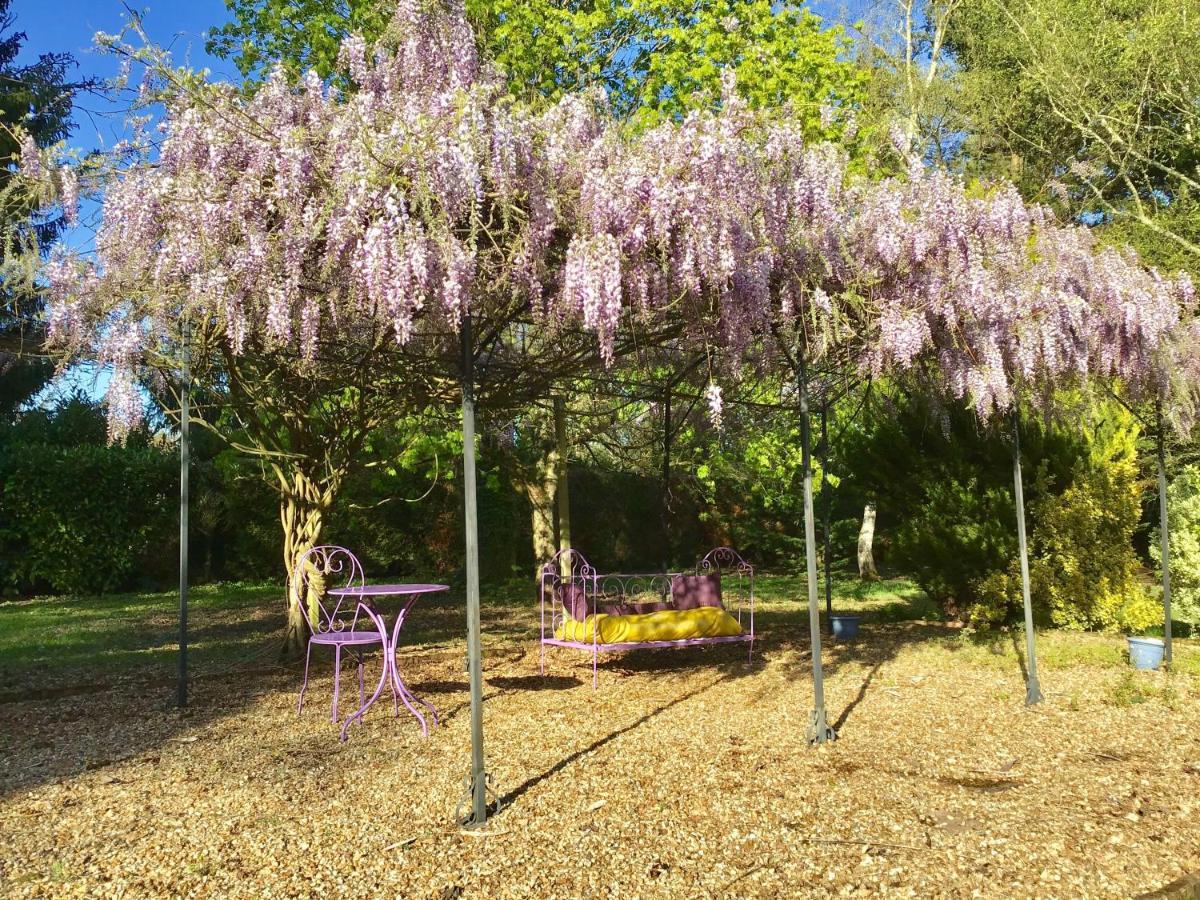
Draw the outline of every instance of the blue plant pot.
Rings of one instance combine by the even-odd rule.
[[[834,638],[840,640],[851,640],[857,637],[859,628],[860,616],[854,615],[834,615],[830,619]]]
[[[1128,637],[1130,659],[1135,668],[1143,670],[1155,670],[1159,668],[1162,662],[1164,653],[1164,641],[1157,638],[1135,637]]]

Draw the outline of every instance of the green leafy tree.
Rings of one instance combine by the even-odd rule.
[[[1025,195],[1055,204],[1066,216],[1107,224],[1115,239],[1133,243],[1148,260],[1170,269],[1200,270],[1200,115],[1195,86],[1200,75],[1200,12],[1195,3],[1152,0],[959,0],[948,21],[947,44],[956,63],[960,125],[968,135],[961,148],[968,166],[985,174],[1001,173],[1015,179]]]
[[[341,0],[331,3],[326,0],[224,0],[232,20],[209,31],[206,51],[219,57],[232,59],[246,78],[261,79],[278,63],[288,66],[297,74],[313,68],[325,79],[334,72],[341,42],[347,34],[358,33],[372,44],[382,33],[397,5],[379,0]]]
[[[793,397],[783,397],[778,380],[763,380],[730,395],[722,412],[723,427],[718,431],[707,418],[707,409],[694,417],[680,439],[681,453],[687,453],[690,477],[686,483],[695,496],[702,522],[714,542],[729,542],[761,564],[792,564],[803,555],[803,500],[799,482],[803,474],[800,431]],[[820,459],[814,459],[815,479],[819,489],[821,481]]]
[[[848,113],[862,102],[868,74],[848,58],[849,44],[841,27],[828,27],[803,4],[750,0],[728,0],[699,4],[677,0],[595,0],[566,3],[550,0],[468,0],[466,7],[484,54],[506,74],[512,92],[527,98],[539,95],[551,100],[586,86],[603,86],[618,114],[644,126],[718,102],[722,69],[734,69],[740,91],[756,107],[791,105],[802,114],[813,137],[844,137]],[[324,77],[334,71],[340,39],[355,32],[370,40],[382,34],[395,4],[389,0],[346,0],[336,5],[317,0],[225,0],[232,20],[211,31],[208,52],[233,60],[244,75],[255,81],[280,62],[297,74],[312,67]],[[833,107],[842,107],[842,115],[830,116]]]

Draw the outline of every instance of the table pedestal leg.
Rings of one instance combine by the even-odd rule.
[[[365,713],[381,694],[385,683],[388,679],[390,671],[389,662],[389,654],[385,646],[382,671],[379,682],[370,698],[365,701],[359,710],[347,717],[341,729],[340,739],[343,743],[347,740],[348,730],[355,720],[361,721]],[[360,663],[360,679],[362,670]]]
[[[428,710],[434,721],[435,725],[440,724],[434,707],[428,702],[418,697],[408,689],[399,673],[394,650],[391,656],[391,672],[393,680],[393,688],[409,711],[416,717],[421,724],[423,735],[428,736],[428,726],[425,718],[418,709],[417,705],[423,706]]]
[[[394,696],[398,696],[405,706],[421,724],[423,735],[428,736],[428,725],[418,706],[423,706],[432,717],[435,725],[440,724],[435,709],[431,704],[412,693],[405,684],[399,673],[397,661],[397,651],[400,632],[409,610],[416,599],[415,595],[410,597],[400,613],[393,628],[392,639],[389,649],[389,660]],[[398,708],[395,711],[398,716]]]

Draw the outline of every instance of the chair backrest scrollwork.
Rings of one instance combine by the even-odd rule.
[[[332,589],[364,586],[365,580],[361,564],[351,551],[340,546],[323,545],[312,548],[299,557],[292,573],[291,602],[297,604],[308,625],[310,632],[316,634],[349,630],[353,631],[359,617],[361,597],[330,596],[328,591]],[[354,610],[348,622],[344,611]]]

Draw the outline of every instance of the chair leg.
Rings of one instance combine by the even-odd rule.
[[[339,694],[340,676],[340,645],[335,644],[335,671],[333,689],[332,714],[331,718],[332,722],[337,723],[337,710]]]
[[[309,666],[311,655],[311,642],[306,645],[306,658],[304,676],[297,706],[297,716],[301,713],[303,702],[309,674]]]
[[[598,689],[598,676],[597,672],[598,662],[598,651],[594,649],[593,656],[593,689],[594,691]]]
[[[540,642],[539,663],[539,667],[541,676],[545,677],[545,644]]]

